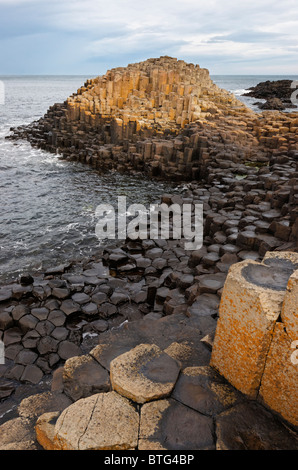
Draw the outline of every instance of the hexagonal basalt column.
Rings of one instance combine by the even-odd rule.
[[[288,280],[298,263],[298,255],[280,252],[268,254],[264,257],[263,262],[259,263],[249,260],[232,265],[229,272],[224,288],[219,311],[220,316],[218,322],[210,364],[215,368],[232,384],[239,390],[252,398],[256,398],[259,390],[271,341],[276,323],[281,314]]]
[[[169,396],[177,380],[180,369],[178,362],[168,355],[155,345],[142,344],[116,358],[111,362],[110,373],[110,378],[113,389],[122,395],[133,400],[138,403],[143,403],[160,398]]]
[[[204,415],[170,398],[169,399],[159,400],[150,403],[146,403],[141,410],[139,441],[138,450],[183,450],[187,449],[196,450],[215,450],[213,422],[212,418]]]
[[[115,392],[97,394],[87,398],[78,400],[62,412],[55,425],[54,433],[54,444],[53,446],[55,450],[132,450],[136,448],[138,442],[139,416],[137,412],[129,401]]]
[[[295,359],[294,354],[294,350],[292,347],[292,340],[287,333],[283,323],[277,322],[274,331],[273,337],[267,358],[264,372],[262,379],[258,397],[259,401],[269,407],[293,425],[298,427],[298,364]]]

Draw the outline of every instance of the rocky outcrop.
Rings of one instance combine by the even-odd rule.
[[[174,379],[172,393],[169,388],[166,397],[151,396],[145,404],[142,399],[139,408],[125,397],[122,396],[122,391],[114,391],[92,395],[87,398],[78,400],[60,414],[46,413],[37,420],[36,433],[38,441],[46,450],[119,450],[123,449],[154,450],[184,450],[241,449],[296,449],[298,445],[296,437],[257,403],[249,402],[209,366],[184,368],[179,378]],[[134,373],[135,363],[125,365],[127,353],[117,357],[118,364],[125,364],[123,369],[119,368],[113,372],[116,383],[126,372],[128,381],[130,377],[129,366]],[[155,367],[155,387],[162,382],[167,363],[166,353],[159,360],[159,367]],[[144,351],[148,345],[140,345],[129,352],[133,355],[137,353],[136,349]],[[247,419],[249,423],[249,429],[245,424]],[[151,349],[156,350],[156,346],[152,345]],[[133,384],[136,390],[139,384]]]
[[[26,138],[34,145],[52,152],[61,154],[61,158],[88,163],[102,172],[113,170],[179,181],[191,180],[214,184],[225,181],[225,191],[231,201],[227,178],[247,178],[248,167],[260,168],[258,183],[245,181],[248,190],[265,189],[267,198],[274,208],[282,207],[289,220],[276,225],[276,229],[283,237],[297,239],[297,188],[296,181],[298,146],[298,113],[265,112],[255,113],[247,108],[231,94],[213,84],[207,70],[169,57],[162,57],[108,71],[103,77],[90,80],[64,103],[53,106],[43,118],[31,125],[18,128],[8,137],[12,139]],[[228,204],[226,196],[222,204]],[[234,199],[237,195],[232,191]]]
[[[220,306],[219,317],[212,353],[211,364],[239,390],[249,397],[260,400],[295,426],[298,426],[297,387],[297,363],[291,359],[297,338],[298,310],[297,293],[298,255],[293,253],[273,253],[265,254],[262,264],[250,260],[235,264],[230,269],[225,285]]]
[[[293,92],[293,88],[291,88],[292,80],[282,80],[270,81],[268,80],[264,82],[261,82],[254,87],[248,88],[249,92],[245,92],[244,96],[248,96],[260,99],[266,100],[266,103],[257,103],[260,109],[283,110],[289,108],[297,108],[291,101],[291,96]]]
[[[223,155],[230,161],[237,163],[254,162],[267,163],[272,153],[284,155],[297,150],[297,114],[268,113],[260,116],[247,108],[231,94],[212,83],[207,70],[169,57],[161,57],[136,64],[132,64],[125,68],[112,69],[103,76],[90,80],[64,103],[54,105],[43,118],[29,126],[16,129],[10,138],[26,138],[34,145],[52,152],[58,152],[64,158],[88,163],[102,171],[111,170],[134,172],[143,172],[150,176],[159,176],[177,181],[199,179],[206,176],[207,167]]]
[[[111,449],[184,450],[225,448],[232,449],[298,449],[298,442],[294,431],[290,430],[263,408],[247,403],[245,396],[232,387],[225,379],[209,366],[217,316],[215,306],[207,308],[199,305],[186,315],[178,310],[163,316],[164,303],[159,305],[158,299],[161,294],[158,287],[155,293],[156,303],[142,319],[128,322],[118,328],[112,328],[100,333],[91,344],[86,336],[83,346],[88,352],[68,359],[61,367],[55,370],[50,390],[24,398],[17,407],[18,415],[0,425],[1,436],[0,447],[4,449],[8,448],[37,449],[41,446],[46,449]],[[180,289],[178,272],[166,281],[168,292],[166,299],[178,298],[184,293],[186,304],[199,302],[204,295],[213,296],[219,300],[221,292],[193,296],[192,287]],[[203,266],[197,263],[203,253],[193,253],[190,263],[199,274]],[[18,387],[12,397],[4,400],[8,410],[16,401],[22,387]],[[268,277],[260,276],[261,283],[268,281]],[[15,428],[19,439],[12,433]]]

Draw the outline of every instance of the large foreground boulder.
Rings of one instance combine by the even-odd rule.
[[[78,401],[67,408],[60,416],[55,424],[54,441],[54,449],[61,450],[131,450],[137,448],[139,424],[139,417],[138,413],[129,401],[115,392],[110,392],[106,393],[101,393]]]

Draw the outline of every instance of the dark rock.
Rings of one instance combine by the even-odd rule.
[[[5,302],[11,299],[12,295],[12,293],[11,289],[5,287],[0,289],[0,303],[3,302]]]
[[[252,402],[238,405],[218,416],[216,422],[217,445],[218,449],[228,450],[298,450],[298,438],[289,429],[279,422],[266,410],[258,404]]]
[[[63,299],[67,298],[70,294],[70,290],[66,288],[55,287],[52,291],[52,294],[53,296],[58,298],[59,299]]]
[[[46,270],[46,274],[49,275],[62,274],[64,273],[66,269],[67,269],[72,265],[69,263],[65,263],[67,264],[61,264],[57,266],[49,268]]]
[[[239,403],[241,399],[241,395],[210,367],[193,367],[187,368],[181,373],[173,392],[172,397],[187,406],[207,416],[215,416],[229,408]]]
[[[248,93],[245,93],[244,96],[250,96],[256,98],[268,100],[267,101],[268,104],[263,108],[264,104],[260,103],[259,106],[262,109],[279,109],[283,110],[287,107],[294,107],[291,102],[291,95],[293,91],[291,87],[292,80],[282,80],[270,81],[268,80],[264,82],[261,82],[254,87],[250,88]]]
[[[66,314],[60,310],[54,310],[49,313],[48,320],[49,321],[55,326],[57,327],[59,326],[63,326],[65,322],[66,318]]]
[[[222,273],[217,273],[215,274],[208,274],[200,276],[198,278],[199,285],[198,290],[198,294],[200,295],[205,293],[216,294],[218,290],[222,288],[224,286],[225,278],[226,280],[226,275]]]
[[[125,305],[119,307],[118,309],[119,315],[123,316],[122,320],[123,322],[123,319],[130,321],[134,321],[139,320],[143,318],[143,314],[140,310],[138,306],[134,304],[123,304]]]
[[[74,401],[84,398],[97,393],[106,392],[110,391],[110,381],[108,372],[95,360],[90,356],[86,356],[74,357],[67,360],[64,366],[63,373],[63,379],[64,393]]]
[[[0,330],[4,330],[12,327],[13,325],[13,320],[11,314],[8,312],[2,311],[4,312],[0,312]]]
[[[38,299],[38,300],[42,301],[46,299],[48,295],[47,293],[42,286],[33,286],[32,293],[32,295]]]
[[[34,280],[32,276],[28,273],[25,273],[20,276],[20,283],[23,285],[29,285],[34,283]]]
[[[98,305],[99,305],[107,301],[108,300],[108,296],[103,292],[98,292],[93,295],[92,296],[92,302],[93,302]]]
[[[106,331],[108,328],[108,322],[104,320],[96,320],[91,322],[87,325],[93,330],[98,333],[100,333]]]
[[[128,301],[129,301],[129,297],[126,293],[120,292],[118,292],[114,291],[114,292],[110,298],[110,301],[115,305],[120,305]]]
[[[191,409],[172,399],[166,400],[159,400],[143,405],[141,412],[140,433],[140,440],[139,448],[142,449],[142,441],[146,439],[146,445],[144,449],[153,449],[160,448],[170,450],[198,450],[215,450],[214,434],[212,418],[205,416]]]
[[[49,310],[47,308],[43,307],[41,308],[32,308],[31,310],[31,314],[35,317],[40,321],[46,320],[49,314]]]
[[[17,327],[13,327],[4,331],[3,341],[6,347],[6,348],[10,345],[17,343],[20,343],[22,338],[22,331]]]
[[[29,313],[29,309],[28,306],[20,304],[19,303],[12,311],[12,316],[15,321],[19,321],[23,316]]]
[[[57,340],[60,341],[62,341],[66,339],[69,333],[70,332],[66,329],[68,328],[61,327],[57,327],[51,332],[51,336]]]
[[[263,110],[282,110],[286,109],[286,107],[283,103],[281,99],[277,98],[269,98],[265,103],[261,103],[259,104],[259,108]]]
[[[22,341],[22,343],[25,348],[32,348],[32,349],[36,348],[38,342],[40,338],[40,334],[35,330],[31,330],[33,331],[29,331],[23,336]]]
[[[54,290],[56,288],[65,288],[66,286],[66,281],[58,278],[55,279],[51,279],[47,281],[48,284],[50,288]]]
[[[238,262],[238,257],[236,254],[226,253],[221,257],[221,258],[219,263],[216,264],[216,268],[221,272],[227,274],[229,269],[231,265]]]
[[[46,358],[44,357],[40,357],[36,360],[35,365],[37,366],[41,369],[44,374],[50,374],[51,372],[51,367],[50,367],[48,362]]]
[[[108,318],[117,313],[117,308],[115,305],[108,303],[102,303],[98,308],[98,312],[101,317]]]
[[[50,368],[51,368],[57,364],[60,360],[60,358],[58,354],[56,353],[50,353],[48,357],[48,361]]]
[[[15,389],[14,384],[10,381],[4,379],[0,379],[0,400],[8,398],[14,391]]]
[[[64,341],[63,341],[59,344],[58,353],[61,359],[66,360],[74,356],[78,356],[82,354],[82,352],[80,348],[75,344],[67,340],[66,340]]]
[[[143,257],[139,257],[141,258],[136,259],[136,264],[137,268],[139,268],[143,269],[147,268],[152,265],[152,260],[148,258]]]
[[[32,291],[32,286],[30,285],[26,286],[15,284],[12,289],[12,297],[17,300],[19,300],[24,297],[27,297]]]
[[[26,332],[35,328],[38,322],[38,319],[34,316],[30,314],[26,315],[24,315],[19,321],[19,326],[23,333],[27,333]]]
[[[44,306],[45,308],[51,311],[54,310],[59,310],[61,303],[56,299],[51,299],[47,301]]]
[[[20,381],[25,369],[25,367],[21,365],[14,365],[6,375],[7,378],[9,379],[16,380]]]
[[[187,314],[191,316],[197,316],[216,315],[218,314],[218,310],[220,301],[219,297],[217,295],[205,293],[205,294],[200,295],[196,300],[187,310]]]
[[[43,336],[39,341],[37,346],[38,352],[42,355],[50,353],[55,352],[57,351],[59,342],[53,338],[49,336]]]
[[[80,305],[73,300],[71,299],[66,299],[68,300],[64,300],[61,305],[60,308],[67,316],[80,311]]]
[[[6,359],[14,361],[19,352],[24,348],[22,346],[19,342],[18,344],[14,344],[5,347],[5,357]]]
[[[41,321],[36,325],[35,330],[42,336],[48,336],[51,334],[55,327],[54,326],[50,321],[46,320],[45,321]]]
[[[35,365],[27,365],[24,370],[20,379],[21,381],[30,383],[35,384],[39,383],[43,376],[43,373],[41,369]]]
[[[146,257],[152,260],[162,257],[163,251],[161,248],[156,247],[151,249],[150,249],[146,251]]]
[[[211,252],[204,256],[203,255],[202,261],[201,259],[203,265],[208,266],[213,266],[219,261],[220,257],[217,253],[213,252]]]
[[[194,281],[194,276],[191,274],[182,274],[184,275],[179,276],[177,280],[177,284],[180,288],[185,290],[186,289],[192,285]]]
[[[77,293],[72,296],[72,300],[77,304],[82,305],[86,303],[90,302],[90,296],[82,292],[78,292],[80,293]],[[62,307],[61,309],[63,310]]]
[[[82,306],[82,310],[85,315],[89,316],[93,316],[97,314],[98,312],[98,307],[95,303],[91,302]]]
[[[64,274],[62,277],[64,279],[68,281],[68,283],[72,285],[73,286],[80,286],[84,287],[85,281],[86,281],[86,277],[83,275]]]
[[[15,359],[15,363],[17,364],[26,365],[33,364],[36,360],[38,357],[38,355],[34,352],[30,350],[26,349],[22,349],[16,357]]]

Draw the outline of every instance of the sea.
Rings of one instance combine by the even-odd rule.
[[[116,205],[118,196],[126,196],[128,205],[136,202],[147,206],[159,202],[162,194],[181,190],[176,185],[165,182],[155,181],[134,176],[120,175],[114,172],[103,175],[94,169],[84,164],[62,160],[60,156],[34,148],[26,141],[12,141],[4,138],[11,133],[11,128],[31,123],[43,116],[52,104],[65,101],[67,97],[78,90],[90,76],[54,76],[0,76],[0,285],[14,280],[23,272],[39,273],[52,266],[88,258],[96,254],[100,248],[100,243],[95,234],[96,219],[95,214],[96,207],[103,203]],[[249,107],[259,112],[259,108],[254,104],[257,100],[242,95],[246,90],[262,81],[284,79],[297,80],[298,76],[251,76],[213,75],[211,80],[219,86],[231,92]]]

